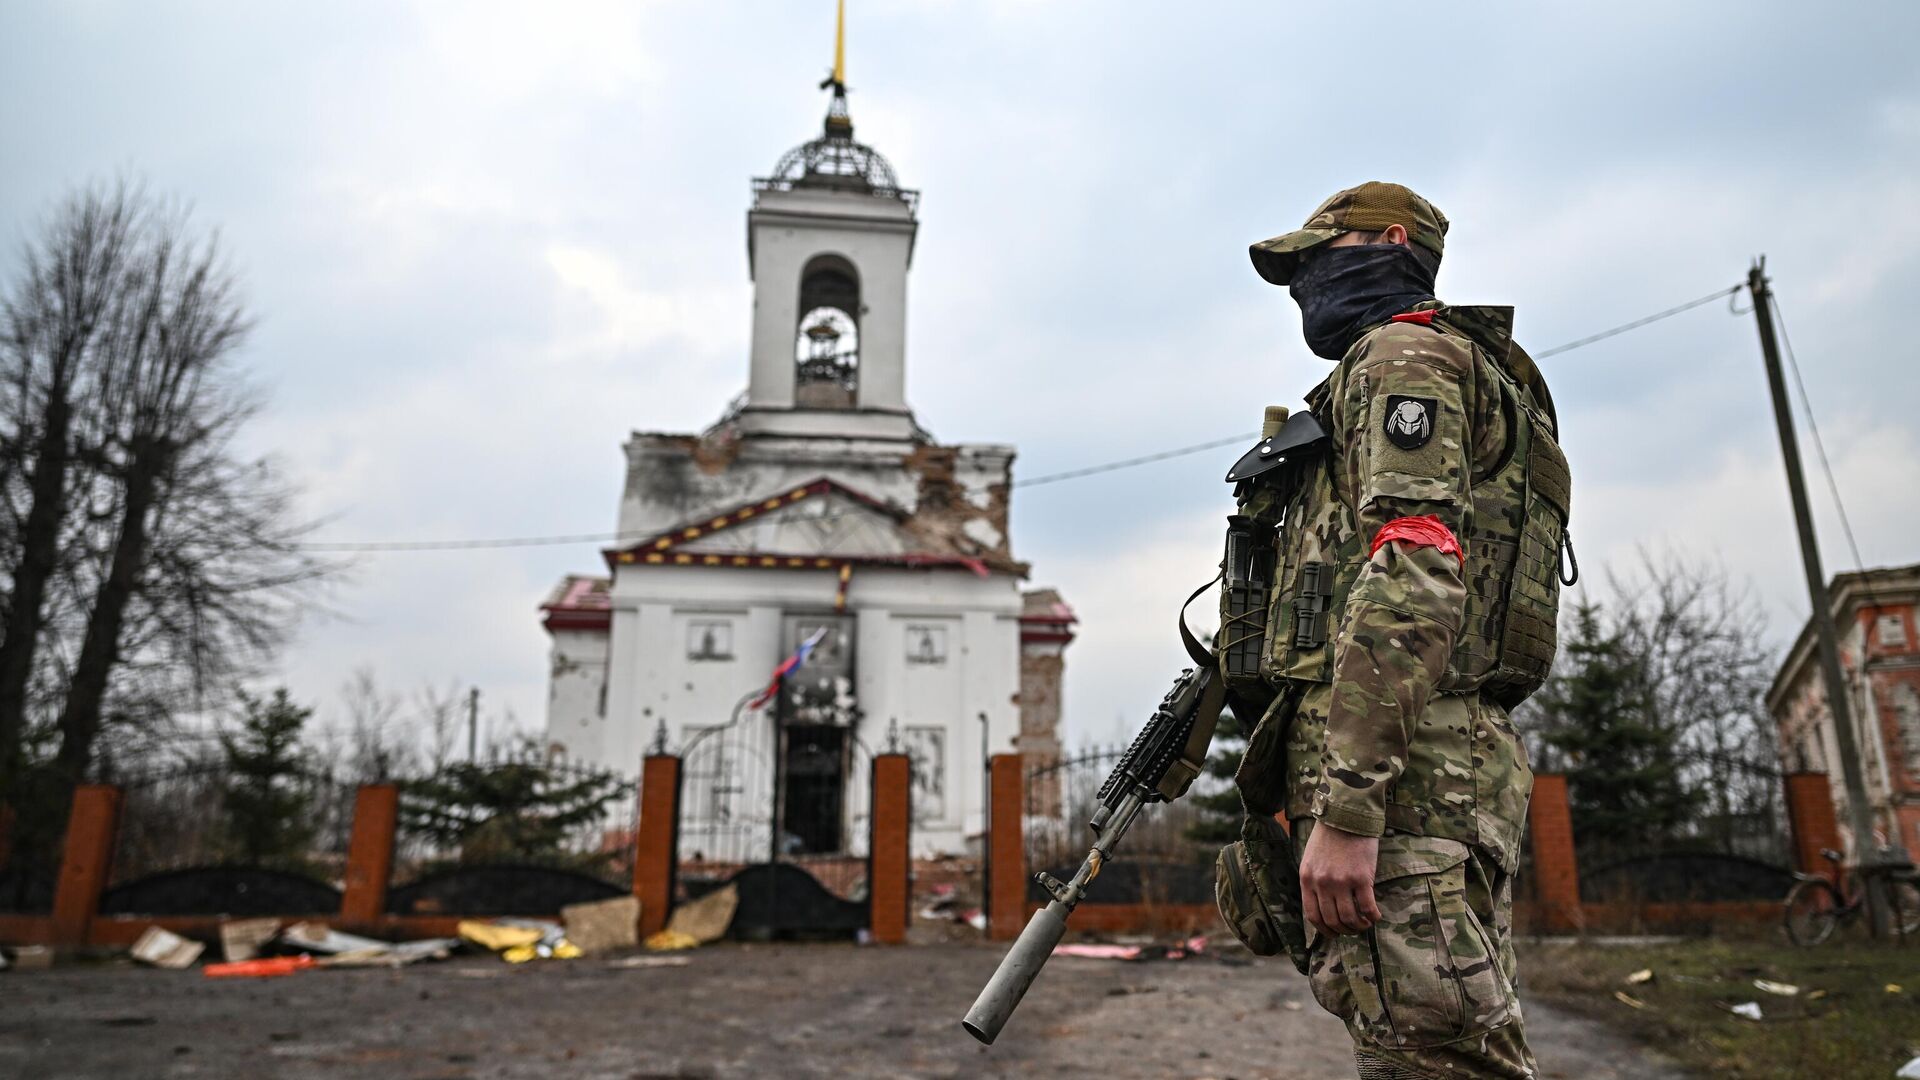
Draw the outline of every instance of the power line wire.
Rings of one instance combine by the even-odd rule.
[[[1745,284],[1737,284],[1708,295],[1662,311],[1532,355],[1537,360],[1577,349],[1676,315],[1711,302],[1733,295],[1743,288]]]
[[[319,542],[299,545],[303,550],[337,553],[357,553],[495,549],[587,543],[603,543],[645,539],[658,534],[656,530],[643,533],[607,533],[507,538],[401,542]],[[1032,487],[1106,473],[1251,441],[1258,433],[1251,433],[1016,481],[1011,486],[1015,488]],[[1736,293],[1745,286],[1741,284],[1534,354],[1536,360],[1568,352],[1651,324]],[[830,520],[846,513],[817,516],[811,520]]]
[[[1792,373],[1819,462],[1823,471],[1857,570],[1863,573],[1865,569],[1859,546],[1837,484],[1837,480],[1824,445],[1791,341],[1777,292],[1772,295],[1774,317],[1784,344],[1789,368]]]
[[[1042,476],[1014,482],[1011,486],[1017,488],[1034,486],[1099,474],[1231,445],[1244,445],[1259,437],[1259,433],[1255,432],[1146,455]]]

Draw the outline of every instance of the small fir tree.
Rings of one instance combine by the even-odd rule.
[[[1205,774],[1219,782],[1191,792],[1188,797],[1194,802],[1194,820],[1188,830],[1189,837],[1197,842],[1211,845],[1228,843],[1239,839],[1243,809],[1238,790],[1233,782],[1242,760],[1252,722],[1243,722],[1230,706],[1220,713],[1211,750],[1204,765]]]
[[[302,743],[303,729],[313,710],[296,705],[284,687],[265,700],[241,693],[242,715],[238,730],[220,734],[228,776],[222,802],[226,815],[227,845],[230,857],[249,865],[298,864],[304,861],[315,834],[312,795],[305,774],[307,753]]]
[[[1536,698],[1546,743],[1566,756],[1573,828],[1581,846],[1613,853],[1646,850],[1667,841],[1698,809],[1702,794],[1688,789],[1682,775],[1683,763],[1674,733],[1661,726],[1644,693],[1643,662],[1632,654],[1619,630],[1604,625],[1598,605],[1582,604],[1575,608],[1571,640],[1566,643],[1561,667]]]
[[[402,821],[409,830],[428,839],[436,849],[455,852],[460,862],[568,861],[568,838],[581,828],[606,819],[611,804],[627,792],[630,784],[613,773],[563,770],[539,761],[512,760],[498,763],[457,763],[446,766],[432,777],[403,783]],[[599,854],[588,854],[587,862],[598,860]]]

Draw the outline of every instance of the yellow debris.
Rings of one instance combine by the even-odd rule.
[[[691,935],[673,930],[662,930],[646,938],[643,944],[649,951],[675,951],[696,948],[701,944],[699,940]]]
[[[458,925],[458,936],[491,951],[500,952],[522,946],[529,947],[541,940],[542,933],[539,929],[507,926],[473,920],[462,920]]]

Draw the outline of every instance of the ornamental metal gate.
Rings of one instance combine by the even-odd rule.
[[[1098,903],[1155,906],[1205,904],[1213,901],[1213,863],[1219,843],[1203,839],[1206,811],[1192,793],[1174,803],[1153,805],[1126,837],[1118,857],[1104,868],[1089,898]],[[1043,761],[1026,772],[1024,827],[1025,864],[1029,873],[1043,870],[1063,879],[1071,876],[1086,857],[1091,836],[1087,826],[1098,804],[1098,789],[1124,755],[1122,747],[1088,749],[1070,758]],[[1027,885],[1029,902],[1044,903],[1049,897],[1042,886],[1030,879]]]
[[[744,696],[724,722],[692,730],[681,749],[682,781],[677,835],[680,900],[694,899],[731,883],[740,893],[731,935],[751,939],[782,937],[850,937],[869,924],[869,841],[873,754],[860,729],[861,715],[853,700],[853,619],[844,615],[788,616],[783,627],[787,655],[820,629],[826,632],[804,665],[785,680],[777,697],[762,710],[749,707],[756,694]]]

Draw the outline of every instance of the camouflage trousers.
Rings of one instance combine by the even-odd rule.
[[[1318,1004],[1345,1022],[1353,1040],[1360,1075],[1367,1080],[1415,1080],[1468,1077],[1531,1078],[1537,1076],[1515,992],[1515,959],[1511,941],[1512,877],[1484,852],[1460,841],[1392,833],[1382,839],[1375,888],[1381,920],[1365,934],[1330,937],[1308,927],[1309,980]],[[1303,850],[1310,823],[1294,829],[1296,856]]]

